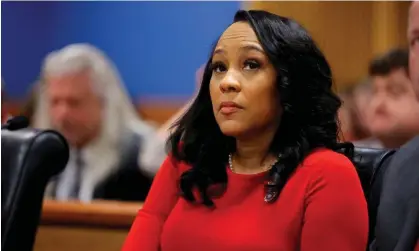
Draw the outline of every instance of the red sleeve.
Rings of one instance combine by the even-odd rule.
[[[122,251],[132,251],[136,250],[147,251],[159,251],[160,237],[163,225],[165,221],[178,199],[178,185],[179,172],[178,168],[174,166],[175,160],[168,156],[163,163],[154,180],[152,186],[142,209],[140,209],[132,226],[123,246]]]
[[[301,240],[301,251],[335,250],[344,251],[354,251],[365,250],[367,246],[368,230],[368,216],[367,205],[357,173],[353,165],[348,159],[341,155],[332,155],[326,154],[327,156],[313,164],[313,172],[311,181],[307,188],[304,221]]]

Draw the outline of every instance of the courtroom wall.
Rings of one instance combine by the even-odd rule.
[[[351,84],[356,82],[367,74],[368,62],[376,55],[394,47],[407,46],[407,41],[406,37],[408,9],[410,4],[409,2],[382,2],[338,1],[334,2],[326,1],[295,2],[285,1],[279,2],[265,1],[263,2],[246,2],[246,9],[259,9],[271,11],[277,14],[294,18],[310,31],[329,61],[333,71],[336,83],[340,87]]]
[[[120,71],[129,92],[133,99],[149,98],[164,99],[179,97],[183,99],[191,95],[195,87],[195,72],[206,60],[212,45],[220,34],[231,22],[234,14],[240,8],[241,2],[2,2],[2,76],[6,83],[6,92],[13,98],[23,98],[38,75],[42,59],[46,53],[70,43],[83,42],[91,43],[102,49],[114,60]]]

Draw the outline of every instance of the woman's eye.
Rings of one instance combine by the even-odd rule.
[[[216,62],[218,63],[213,63],[211,67],[212,71],[216,73],[220,73],[226,71],[226,68],[224,64],[222,63]]]
[[[257,61],[253,60],[248,60],[246,61],[245,61],[244,65],[244,69],[249,70],[253,70],[258,69],[260,68],[260,64]]]

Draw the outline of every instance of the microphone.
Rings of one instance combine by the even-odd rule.
[[[17,130],[25,128],[29,126],[29,121],[26,117],[22,116],[16,116],[7,120],[6,123],[1,126],[1,130],[9,130],[14,131],[12,130]]]

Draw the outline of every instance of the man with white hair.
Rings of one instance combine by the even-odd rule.
[[[375,237],[375,242],[371,246],[371,250],[386,251],[419,251],[419,150],[419,136],[416,137],[400,148],[391,160],[385,172],[376,222]],[[414,1],[411,6],[408,24],[408,39],[410,47],[409,56],[409,74],[417,96],[419,99],[419,1]]]
[[[109,59],[99,49],[87,44],[73,44],[51,53],[46,58],[43,66],[39,92],[33,120],[34,128],[53,128],[62,133],[71,147],[69,163],[63,173],[50,182],[47,188],[46,195],[59,200],[65,200],[74,199],[84,201],[95,199],[134,200],[144,200],[150,187],[152,179],[165,157],[165,142],[167,134],[167,126],[157,130],[150,125],[140,119],[126,92],[116,69]]]

